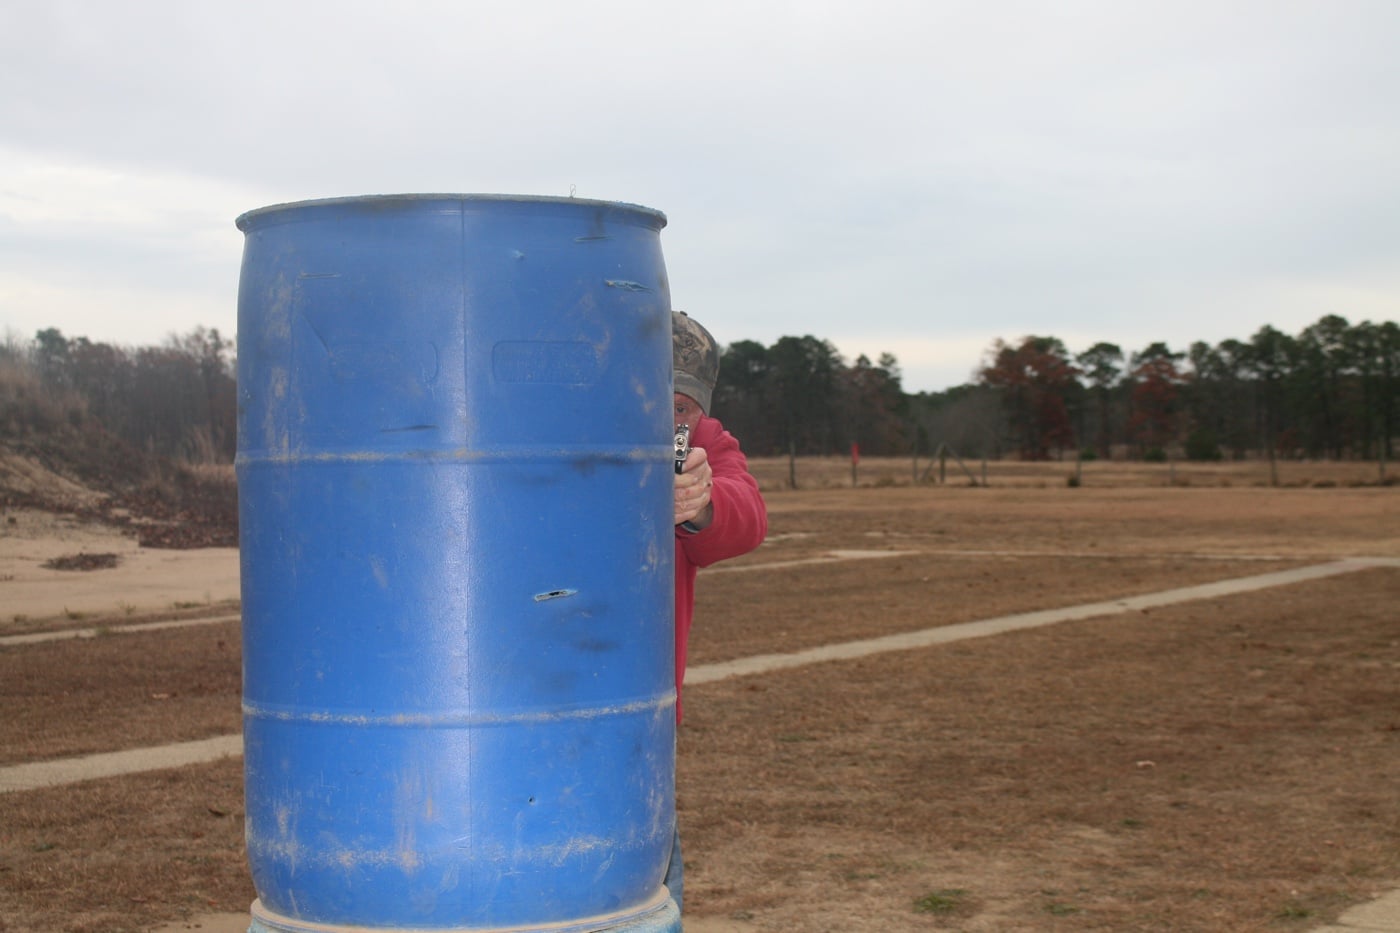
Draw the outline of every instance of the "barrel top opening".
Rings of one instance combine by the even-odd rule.
[[[668,222],[665,214],[659,210],[632,203],[571,197],[499,194],[426,193],[384,194],[316,199],[270,205],[245,212],[234,221],[239,230],[245,231],[273,220],[276,215],[303,214],[320,210],[407,210],[428,208],[433,203],[453,204],[459,209],[465,209],[470,205],[500,204],[505,205],[574,207],[584,209],[604,209],[637,216],[661,228]]]

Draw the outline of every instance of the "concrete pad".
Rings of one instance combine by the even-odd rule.
[[[202,933],[247,933],[251,919],[251,913],[212,913],[191,918],[187,920],[173,922],[154,929],[151,933],[187,933],[187,931],[202,931]]]
[[[1370,902],[1351,908],[1339,917],[1336,925],[1324,928],[1326,930],[1346,931],[1346,933],[1400,933],[1400,891],[1394,891]]]

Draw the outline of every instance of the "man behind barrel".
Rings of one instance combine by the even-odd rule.
[[[697,569],[753,550],[763,541],[767,528],[766,507],[737,440],[716,420],[708,416],[719,371],[719,349],[709,331],[684,313],[672,311],[675,423],[689,428],[691,448],[674,486],[675,550],[675,623],[677,718],[681,717],[681,689],[684,678],[688,637],[694,611],[694,591]],[[682,904],[683,876],[679,837],[677,831],[665,882],[679,908]]]

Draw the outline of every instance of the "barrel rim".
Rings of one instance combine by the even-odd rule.
[[[245,232],[257,223],[275,214],[311,208],[328,208],[357,205],[376,206],[388,206],[393,202],[406,203],[444,201],[463,203],[476,202],[570,205],[574,206],[604,208],[643,215],[658,222],[658,229],[667,225],[667,217],[662,211],[642,205],[628,202],[561,196],[478,193],[399,193],[333,197],[278,203],[250,210],[238,216],[235,221],[237,228]]]

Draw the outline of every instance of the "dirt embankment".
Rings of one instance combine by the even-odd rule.
[[[69,460],[31,448],[0,447],[0,507],[7,513],[6,524],[15,525],[11,511],[30,510],[62,515],[119,529],[135,538],[142,547],[182,549],[237,546],[237,496],[231,468],[196,469],[155,462],[150,473],[134,481],[125,467],[114,465],[110,472],[76,469]]]
[[[100,624],[108,616],[127,621],[155,612],[184,611],[238,600],[237,495],[231,467],[184,467],[143,456],[98,431],[64,432],[0,442],[0,605],[0,631],[15,633],[45,628]]]

